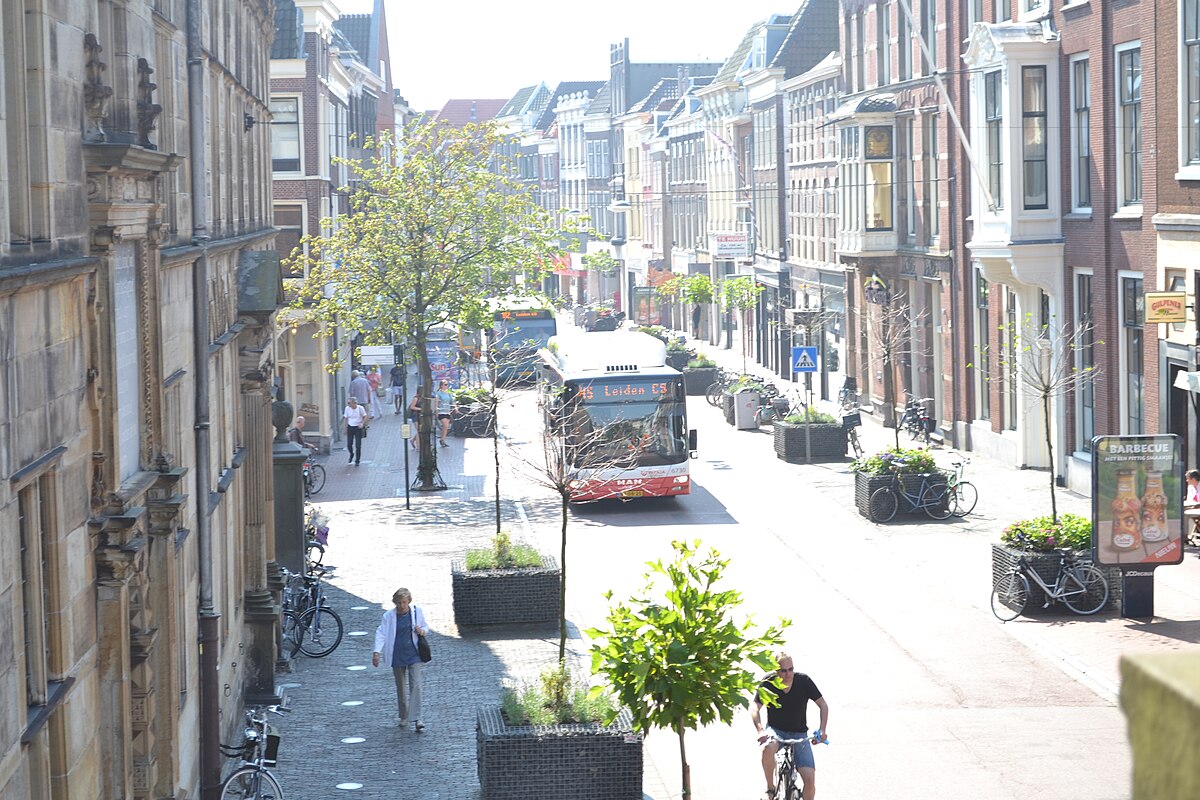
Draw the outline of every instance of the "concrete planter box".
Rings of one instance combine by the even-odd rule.
[[[734,413],[735,401],[735,397],[731,394],[727,392],[723,392],[721,396],[721,407],[726,422],[731,426],[735,424]]]
[[[533,798],[571,798],[575,800],[642,800],[643,764],[643,736],[633,731],[628,711],[622,711],[613,725],[605,727],[598,724],[577,724],[542,727],[520,727],[507,725],[498,707],[480,709],[477,715],[477,768],[483,800],[529,800]]]
[[[889,485],[891,481],[891,475],[867,475],[863,473],[855,473],[855,504],[860,514],[870,520],[869,502],[870,496],[876,489]],[[915,494],[919,488],[922,479],[928,479],[931,484],[945,484],[948,478],[944,473],[922,474],[902,474],[901,480],[905,490]],[[897,514],[914,513],[912,504],[901,494]],[[918,513],[925,514],[923,509]]]
[[[1000,577],[1007,574],[1017,563],[1023,551],[1001,543],[992,543],[992,580],[993,588]],[[1025,614],[1029,616],[1054,615],[1076,616],[1063,603],[1057,602],[1044,609],[1046,595],[1037,584],[1030,580],[1029,600]],[[1029,552],[1024,554],[1032,568],[1048,584],[1052,586],[1059,568],[1060,558],[1057,552]],[[1109,610],[1120,610],[1122,585],[1120,568],[1097,566],[1104,574],[1109,586],[1109,597],[1105,608]],[[1084,559],[1090,559],[1090,552],[1083,551],[1076,553]]]
[[[452,561],[452,592],[455,623],[460,626],[505,625],[555,622],[559,619],[561,572],[555,559],[543,555],[543,567],[505,570],[467,570],[463,561]]]
[[[487,431],[486,437],[490,438],[495,432],[494,416],[489,409],[472,410],[460,405],[451,419],[451,435],[458,437],[474,437],[476,431]]]
[[[688,396],[702,396],[706,394],[707,390],[717,379],[718,369],[714,367],[705,367],[701,368],[682,368],[685,392]]]
[[[808,431],[808,439],[810,443],[812,460],[839,460],[845,457],[847,446],[847,438],[845,430],[841,425],[833,423],[794,424],[783,422],[777,422],[773,424],[774,446],[777,457],[790,463],[804,463],[806,459],[806,427]]]

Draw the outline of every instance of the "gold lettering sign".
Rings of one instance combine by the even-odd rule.
[[[1179,323],[1186,322],[1187,304],[1186,292],[1147,292],[1145,296],[1146,322],[1151,323]]]

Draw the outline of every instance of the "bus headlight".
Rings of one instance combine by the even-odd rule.
[[[574,490],[581,489],[585,487],[585,482],[581,480],[570,480],[567,485],[569,489]]]
[[[677,484],[685,484],[689,482],[689,475],[678,475],[673,478],[673,482]]]

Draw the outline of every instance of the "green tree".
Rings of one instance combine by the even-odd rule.
[[[434,122],[407,127],[401,140],[393,143],[387,135],[365,144],[369,155],[363,161],[338,159],[353,175],[347,190],[350,214],[322,221],[320,234],[307,236],[308,256],[297,250],[292,268],[302,267],[306,276],[295,304],[322,323],[327,336],[339,327],[362,333],[366,344],[388,344],[394,336],[414,342],[422,384],[432,393],[432,372],[425,343],[432,328],[446,323],[482,320],[488,296],[504,292],[521,275],[528,277],[549,261],[556,227],[507,169],[497,168],[499,137],[489,125],[468,125],[459,129]],[[417,479],[420,488],[433,488],[436,463],[430,432],[435,422],[432,402],[420,414],[421,445]]]
[[[756,307],[764,287],[756,283],[751,275],[726,277],[720,286],[722,302],[728,312],[737,311],[741,316],[740,325],[742,332],[743,373],[746,369],[746,359],[752,327],[748,322],[746,313]]]
[[[740,623],[733,618],[733,610],[743,601],[740,592],[715,588],[728,564],[714,548],[699,556],[699,540],[692,543],[673,541],[675,557],[671,563],[648,562],[647,583],[642,595],[613,606],[608,616],[609,630],[589,629],[586,633],[596,640],[592,647],[592,671],[603,675],[621,705],[629,709],[636,729],[646,731],[653,727],[676,731],[681,759],[682,798],[691,797],[690,768],[686,756],[685,732],[717,720],[729,724],[737,710],[747,708],[756,692],[765,704],[775,704],[774,696],[762,689],[752,665],[765,673],[777,667],[772,653],[783,642],[782,633],[791,623],[784,618],[755,637],[751,620]],[[655,601],[656,578],[668,584]],[[611,602],[612,591],[605,596]]]

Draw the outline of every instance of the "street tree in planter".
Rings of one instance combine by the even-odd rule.
[[[678,736],[681,761],[682,798],[691,798],[691,780],[685,742],[685,732],[717,720],[729,724],[737,710],[747,708],[755,694],[771,706],[777,702],[746,664],[750,663],[767,673],[777,666],[772,653],[783,643],[782,633],[791,623],[784,618],[755,637],[751,621],[737,622],[731,612],[743,601],[740,592],[715,588],[728,564],[715,549],[699,556],[699,540],[692,543],[673,541],[675,557],[671,563],[649,562],[644,593],[612,607],[608,617],[609,630],[591,629],[586,632],[595,640],[591,650],[593,672],[603,675],[620,705],[630,710],[635,730],[672,729]],[[666,579],[666,588],[657,592],[656,579]],[[592,690],[601,695],[603,686]]]
[[[361,332],[365,344],[389,344],[393,338],[413,340],[416,348],[422,385],[433,387],[432,371],[426,345],[430,330],[447,322],[481,318],[491,287],[507,288],[517,276],[550,262],[555,226],[508,169],[495,169],[502,139],[489,124],[457,128],[435,122],[412,124],[396,142],[387,134],[364,143],[368,154],[363,160],[335,159],[353,177],[346,191],[351,213],[322,221],[320,233],[308,235],[289,261],[292,272],[307,274],[294,304],[322,324],[323,335],[332,336],[339,329]],[[417,488],[435,489],[436,455],[433,446],[433,406],[421,413]]]
[[[670,300],[693,305],[693,313],[710,305],[714,302],[714,285],[709,275],[698,274],[694,275],[681,275],[672,278],[659,287],[659,294]],[[692,332],[694,337],[699,338],[699,330],[695,328]]]
[[[1040,406],[1048,464],[1052,523],[1058,523],[1052,430],[1052,412],[1053,400],[1090,387],[1101,373],[1101,369],[1091,358],[1095,341],[1093,324],[1087,320],[1078,323],[1058,322],[1053,316],[1049,322],[1040,324],[1028,313],[1021,324],[1009,323],[1001,327],[1005,356],[998,360],[998,365]]]
[[[567,548],[570,504],[620,496],[618,482],[638,461],[648,443],[637,432],[636,423],[619,418],[598,427],[578,398],[563,400],[561,393],[550,398],[551,408],[543,410],[550,421],[540,438],[540,452],[532,456],[507,440],[512,447],[515,467],[535,483],[554,492],[560,500],[560,635],[558,658],[560,666],[566,665],[567,622],[566,618]],[[578,499],[580,485],[585,479],[590,494],[600,496],[584,500]]]
[[[900,450],[900,428],[896,414],[896,367],[912,357],[924,356],[929,349],[913,339],[912,329],[922,328],[928,312],[913,313],[908,304],[889,294],[882,293],[883,303],[867,303],[865,307],[858,310],[861,325],[867,327],[869,352],[864,355],[870,368],[879,370],[882,376],[883,388],[884,425],[894,429],[895,447]]]
[[[721,285],[721,296],[724,307],[729,311],[738,311],[741,316],[743,372],[747,369],[746,359],[750,344],[751,328],[747,320],[747,312],[753,310],[757,305],[764,287],[756,283],[751,275],[726,277]]]

